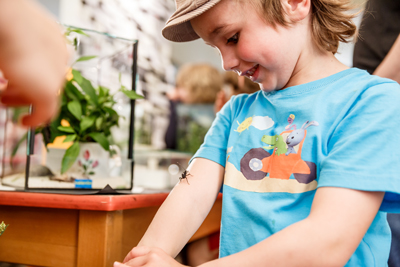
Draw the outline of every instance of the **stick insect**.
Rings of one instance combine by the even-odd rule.
[[[179,178],[180,182],[182,179],[186,179],[187,182],[190,186],[190,184],[188,180],[188,176],[192,176],[194,175],[190,174],[190,172],[184,168],[177,162],[177,164],[181,169],[185,169],[184,170]]]

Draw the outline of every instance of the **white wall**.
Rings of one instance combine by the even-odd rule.
[[[211,64],[218,69],[222,70],[222,64],[221,59],[219,53],[216,49],[206,45],[201,39],[193,41],[184,43],[176,43],[172,42],[172,62],[178,66],[189,62],[202,63],[206,62]]]
[[[58,19],[59,17],[60,5],[60,1],[58,0],[37,0],[37,2],[38,2],[44,6],[47,9]]]

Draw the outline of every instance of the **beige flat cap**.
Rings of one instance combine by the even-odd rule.
[[[191,25],[190,20],[198,16],[208,10],[222,0],[175,0],[176,4],[176,10],[174,14],[170,17],[162,31],[163,36],[167,39],[171,41],[178,42],[185,42],[195,40],[200,37],[196,34]]]

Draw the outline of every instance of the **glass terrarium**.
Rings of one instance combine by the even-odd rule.
[[[104,33],[64,25],[66,39],[70,46],[71,67],[66,73],[66,82],[61,95],[61,104],[59,116],[47,126],[33,129],[25,129],[19,126],[18,120],[23,113],[30,112],[28,108],[0,109],[0,122],[4,127],[4,131],[0,136],[1,141],[0,145],[2,157],[1,171],[2,175],[1,184],[23,190],[100,190],[109,185],[114,189],[131,190],[133,186],[133,162],[135,99],[143,98],[136,93],[137,71],[137,53],[138,41],[121,38]]]

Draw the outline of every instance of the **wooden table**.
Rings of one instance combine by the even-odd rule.
[[[10,225],[0,239],[0,262],[8,262],[39,266],[54,266],[59,267],[66,266],[91,267],[111,266],[115,260],[122,261],[125,256],[140,240],[159,207],[168,195],[168,193],[120,195],[74,195],[0,191],[0,220]],[[220,226],[221,210],[221,196],[219,196],[206,220],[192,238],[194,240],[205,236],[218,230]]]

